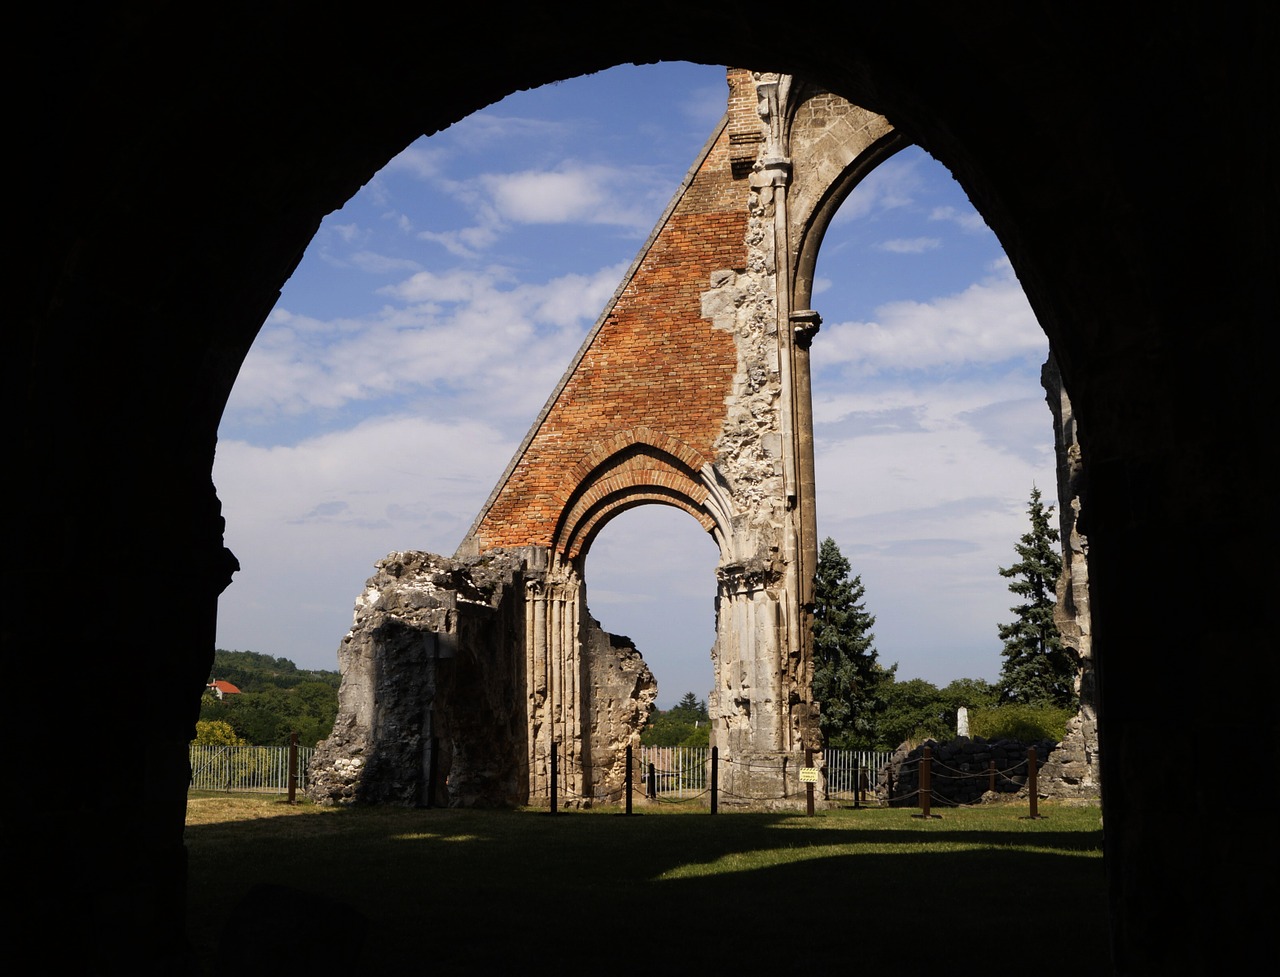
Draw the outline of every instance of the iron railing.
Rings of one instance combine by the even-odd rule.
[[[192,744],[190,748],[191,778],[190,788],[200,790],[270,793],[288,793],[289,785],[290,747],[238,746],[213,746]],[[307,771],[310,760],[315,751],[314,747],[297,747],[297,790],[305,791],[307,784]]]

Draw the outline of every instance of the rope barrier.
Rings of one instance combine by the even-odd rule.
[[[808,814],[812,814],[813,781],[799,781],[800,771],[814,766],[811,752],[802,767],[793,756],[745,759],[729,757],[720,762],[717,747],[709,755],[689,764],[679,759],[659,776],[654,764],[635,757],[628,746],[621,785],[607,786],[602,784],[583,793],[571,772],[568,782],[560,782],[558,745],[552,743],[549,755],[551,776],[543,794],[555,814],[559,800],[576,805],[625,803],[627,815],[632,813],[632,800],[639,790],[650,804],[671,806],[697,803],[709,797],[712,814],[716,813],[719,799],[746,806],[805,800]],[[1029,756],[1000,771],[992,760],[986,770],[964,770],[933,758],[927,745],[925,755],[893,765],[885,772],[886,783],[875,788],[875,807],[919,806],[923,817],[939,817],[930,813],[932,807],[955,809],[979,807],[981,801],[964,801],[950,795],[963,783],[986,779],[989,792],[1004,786],[1014,792],[1034,791],[1036,769],[1034,747],[1028,751]],[[782,791],[746,792],[738,785],[765,786],[781,781]],[[719,765],[722,761],[731,775],[728,788],[719,784]],[[659,780],[677,784],[674,789],[656,790]],[[1031,818],[1039,817],[1035,806],[1038,795],[1031,798]],[[903,790],[905,780],[910,785],[914,771],[921,782]],[[579,777],[584,773],[574,757],[569,760]],[[1019,775],[1025,770],[1030,770],[1025,782]],[[792,788],[793,781],[804,790]],[[827,772],[825,762],[818,769]]]

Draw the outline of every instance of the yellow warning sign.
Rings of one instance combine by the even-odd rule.
[[[803,783],[818,783],[818,768],[808,767],[801,767],[799,774],[799,780]]]

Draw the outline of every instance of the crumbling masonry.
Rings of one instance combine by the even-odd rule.
[[[813,269],[826,225],[860,178],[905,144],[884,118],[789,76],[728,70],[728,110],[451,559],[418,553],[392,553],[357,602],[355,625],[338,652],[344,676],[339,721],[313,763],[313,796],[323,800],[378,799],[434,803],[538,802],[549,799],[552,744],[559,755],[559,791],[569,804],[620,798],[626,747],[637,740],[657,692],[652,676],[630,643],[601,631],[587,610],[584,564],[593,539],[611,518],[638,504],[665,504],[687,511],[718,543],[714,686],[708,703],[725,799],[758,804],[801,795],[797,777],[808,750],[821,750],[812,691],[811,613],[816,541],[809,346],[821,320],[810,308]]]

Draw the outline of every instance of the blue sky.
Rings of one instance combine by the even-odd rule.
[[[243,566],[219,603],[218,647],[281,655],[304,667],[332,669],[357,596],[381,556],[405,548],[451,555],[725,108],[724,68],[668,64],[625,67],[515,95],[407,149],[323,224],[246,360],[223,418],[214,475],[228,525],[225,539]],[[898,676],[943,684],[960,677],[995,679],[1001,668],[996,624],[1008,620],[1012,596],[996,568],[1012,563],[1033,482],[1054,499],[1051,421],[1037,377],[1048,348],[997,241],[942,166],[911,148],[875,170],[842,207],[823,243],[813,304],[825,321],[813,348],[819,534],[833,537],[862,579],[882,664],[899,663]],[[712,684],[715,545],[687,514],[657,505],[627,511],[602,531],[587,560],[588,604],[606,629],[632,637],[659,679],[659,706],[668,707],[689,690],[704,698]]]

